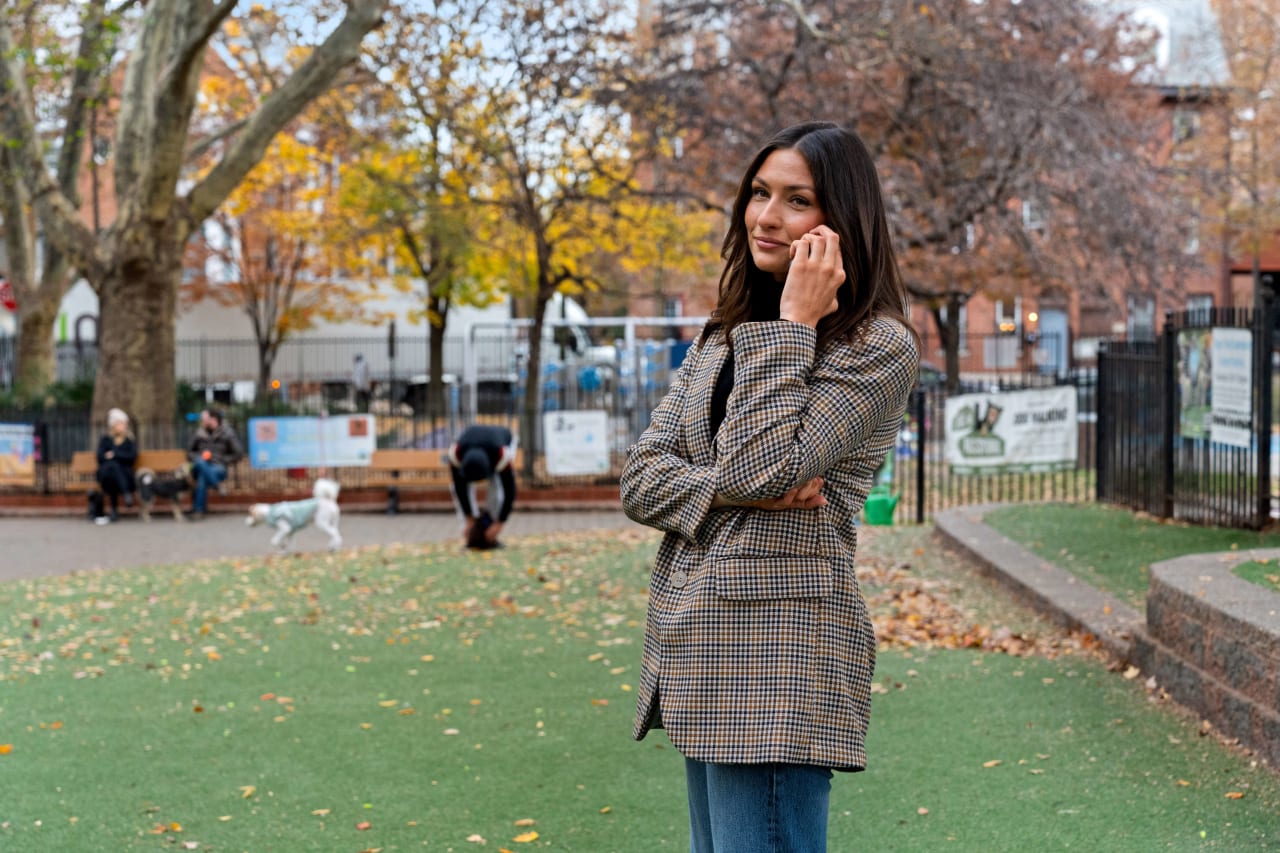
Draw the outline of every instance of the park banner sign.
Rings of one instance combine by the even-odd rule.
[[[610,469],[607,414],[604,410],[550,411],[543,414],[543,430],[547,473],[554,476],[606,475]]]
[[[945,409],[945,455],[953,474],[1031,473],[1070,470],[1076,468],[1078,453],[1077,400],[1075,386],[1052,387],[1010,392],[959,395],[947,399]]]
[[[32,424],[0,424],[0,485],[17,486],[36,486],[36,470],[35,439]]]
[[[249,420],[249,458],[254,469],[359,466],[369,466],[376,446],[375,416],[364,414],[354,415],[299,417],[256,417]]]
[[[1210,349],[1210,441],[1248,450],[1254,444],[1253,421],[1253,387],[1252,374],[1253,352],[1253,333],[1252,329],[1226,328],[1213,328]]]

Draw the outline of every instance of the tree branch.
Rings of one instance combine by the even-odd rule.
[[[357,58],[363,37],[379,23],[389,0],[368,0],[362,3],[351,3],[343,20],[334,31],[281,86],[268,96],[221,160],[188,194],[185,229],[188,233],[222,202],[261,158],[275,135],[311,100],[325,90],[340,70]]]
[[[215,9],[189,33],[186,41],[176,53],[172,60],[162,73],[160,91],[166,94],[178,94],[181,90],[193,64],[200,58],[209,41],[234,10],[238,0],[223,0]]]
[[[26,81],[22,53],[16,49],[12,31],[7,19],[0,18],[0,125],[10,149],[10,163],[21,176],[40,215],[46,237],[50,245],[65,253],[86,276],[93,279],[104,264],[95,250],[96,237],[80,219],[76,205],[62,190],[44,164],[37,135],[34,103]]]

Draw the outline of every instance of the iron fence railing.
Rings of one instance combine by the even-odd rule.
[[[1172,518],[1211,525],[1257,529],[1271,523],[1277,473],[1273,468],[1274,333],[1275,311],[1269,301],[1256,308],[1216,308],[1168,315],[1160,341],[1147,347],[1111,344],[1103,349],[1099,358],[1103,406],[1100,428],[1099,499]]]
[[[1077,461],[1068,470],[974,474],[957,472],[946,456],[946,404],[949,396],[943,385],[919,386],[911,397],[895,452],[892,489],[898,498],[894,516],[897,521],[924,523],[946,508],[984,503],[1065,501],[1070,503],[1095,499],[1096,419],[1097,383],[1095,371],[1076,370],[1069,378],[1024,377],[1028,380],[978,384],[967,383],[962,393],[991,395],[1028,389],[1065,385],[1074,387],[1077,398]]]

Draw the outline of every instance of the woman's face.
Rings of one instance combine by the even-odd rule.
[[[752,258],[759,269],[773,275],[776,280],[784,282],[789,268],[791,243],[825,221],[825,214],[818,205],[816,191],[808,165],[800,153],[793,149],[776,149],[767,156],[752,181],[750,197],[745,211],[745,222]]]
[[[127,431],[127,422],[122,420],[117,419],[112,421],[109,425],[109,431],[111,435],[117,437],[125,435]]]

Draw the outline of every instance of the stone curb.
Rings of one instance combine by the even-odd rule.
[[[936,516],[935,527],[946,539],[973,559],[984,573],[1002,583],[1050,619],[1068,629],[1092,634],[1112,654],[1124,661],[1132,660],[1135,639],[1145,631],[1145,619],[1139,612],[1114,596],[1100,591],[1038,556],[982,523],[983,515],[1003,505],[988,504],[943,511]]]

